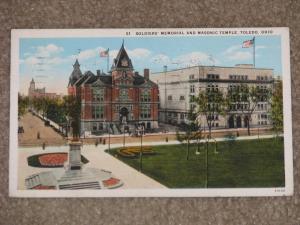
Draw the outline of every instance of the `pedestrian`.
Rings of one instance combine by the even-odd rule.
[[[45,147],[46,145],[44,141],[42,145],[43,150],[45,150]]]

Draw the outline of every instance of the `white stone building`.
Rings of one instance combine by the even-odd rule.
[[[239,85],[244,84],[251,86],[258,86],[262,88],[272,88],[274,82],[273,69],[265,68],[255,68],[250,64],[239,64],[234,67],[204,66],[197,66],[173,70],[155,73],[150,74],[150,79],[159,85],[159,98],[160,102],[159,113],[159,121],[174,124],[179,124],[187,121],[187,115],[191,107],[193,107],[190,99],[198,95],[199,91],[208,88],[217,88],[226,93],[229,88]],[[225,119],[222,115],[216,115],[216,117],[212,124],[212,129],[225,128],[238,128],[247,127],[245,116],[237,110],[228,114]],[[270,107],[270,103],[266,102],[259,102],[254,112],[251,117],[251,127],[263,127],[270,126],[271,123],[269,113]],[[207,126],[203,118],[200,119],[203,120],[202,125]]]

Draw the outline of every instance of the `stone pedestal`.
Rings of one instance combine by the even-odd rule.
[[[81,168],[81,142],[72,142],[70,143],[69,144],[70,149],[69,152],[69,168],[72,170],[80,170]]]

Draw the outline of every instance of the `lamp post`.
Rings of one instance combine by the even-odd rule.
[[[105,120],[104,120],[108,133],[108,153],[110,150],[110,123],[109,123]]]
[[[164,95],[166,96],[164,96],[165,100],[165,121],[164,121],[166,124],[167,120],[167,96],[166,81],[166,77],[167,69],[167,65],[165,65],[164,68],[164,81],[165,91]]]
[[[205,184],[205,188],[208,188],[208,152],[209,142],[207,138],[206,140],[206,177]]]
[[[141,140],[140,144],[141,142],[140,151],[140,171],[142,171],[142,164],[143,150],[143,139],[144,127],[145,126],[141,125],[140,134]]]
[[[123,147],[125,147],[125,130],[126,120],[122,120],[123,128]]]

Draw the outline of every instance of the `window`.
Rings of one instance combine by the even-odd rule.
[[[216,80],[220,78],[219,74],[207,74],[207,79],[212,80]]]
[[[97,88],[94,88],[92,89],[93,101],[96,102],[104,101],[104,90],[102,89]]]
[[[195,100],[195,96],[194,95],[190,95],[190,102],[193,102]]]
[[[172,99],[172,95],[169,95],[168,98],[169,101],[173,100]]]
[[[93,105],[92,108],[92,118],[95,119],[103,119],[104,115],[104,107],[101,105]]]
[[[119,96],[120,100],[128,100],[128,89],[124,88],[120,89],[120,91]]]
[[[142,102],[150,102],[151,100],[151,94],[150,89],[143,89],[145,90],[141,90],[140,94],[140,98]]]
[[[149,104],[142,104],[140,108],[140,117],[144,119],[152,118],[151,117],[151,108]]]
[[[195,93],[195,87],[196,86],[192,85],[190,87],[190,93]]]
[[[190,109],[193,110],[196,108],[196,105],[192,104],[190,104]]]
[[[180,113],[180,119],[184,119],[184,113]]]
[[[189,79],[192,80],[194,79],[194,74],[190,74],[192,75],[189,75]]]
[[[181,102],[183,100],[185,100],[185,96],[181,95],[180,98]]]

